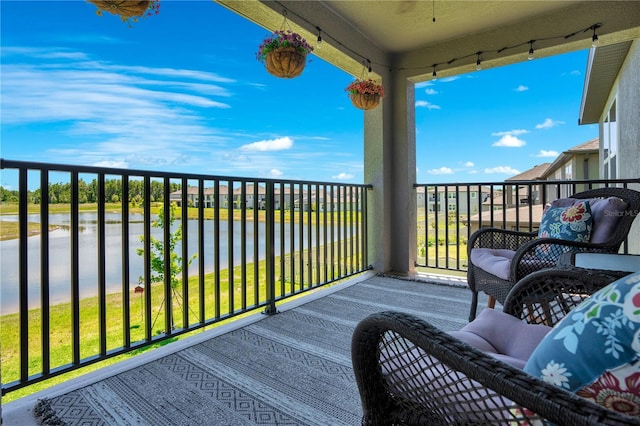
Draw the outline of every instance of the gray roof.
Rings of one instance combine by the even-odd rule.
[[[579,154],[599,154],[599,138],[594,138],[584,143],[571,148],[561,153],[547,169],[542,177],[546,178],[552,174],[556,170],[560,167],[572,157]]]
[[[537,165],[530,169],[524,172],[505,180],[508,181],[527,181],[538,180],[542,177],[544,173],[551,164],[552,163],[542,163],[544,164]]]
[[[591,49],[588,56],[587,67],[579,118],[579,124],[591,124],[598,123],[614,83],[631,45],[631,41],[627,41]]]

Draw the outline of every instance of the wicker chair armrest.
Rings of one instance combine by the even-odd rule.
[[[363,424],[374,425],[402,424],[413,425],[509,424],[509,421],[531,421],[535,419],[528,410],[514,410],[522,406],[557,424],[601,425],[606,424],[630,425],[639,423],[637,419],[607,409],[533,377],[518,369],[491,357],[412,315],[396,312],[383,312],[372,315],[361,321],[355,329],[352,341],[352,361],[363,407]],[[417,382],[419,386],[412,386],[406,383],[390,382],[389,378],[403,366],[412,369],[406,373],[410,379]],[[408,353],[412,356],[411,363],[401,362]],[[429,373],[431,367],[436,368],[437,374]]]
[[[631,273],[624,271],[598,270],[571,267],[565,268],[554,268],[541,270],[530,274],[516,283],[507,295],[503,307],[503,311],[532,324],[542,324],[553,326],[584,300],[597,291],[614,281]]]
[[[536,238],[537,238],[537,232],[524,232],[507,230],[490,227],[482,228],[474,232],[470,237],[468,243],[468,250],[475,248],[482,248],[505,249],[516,250],[523,244]]]
[[[609,253],[614,252],[618,249],[606,244],[596,244],[588,242],[582,242],[551,238],[536,238],[525,243],[517,249],[512,259],[510,269],[510,281],[515,283],[527,275],[531,273],[542,269],[556,266],[560,257],[568,251],[577,252]],[[546,248],[546,252],[543,257],[538,255],[538,250]]]

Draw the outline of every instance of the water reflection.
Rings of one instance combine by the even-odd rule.
[[[70,214],[50,214],[49,223],[62,228],[49,232],[49,280],[51,304],[70,301],[70,288],[71,264],[70,247],[71,235],[69,231]],[[98,253],[97,212],[84,212],[79,214],[79,273],[80,297],[95,296],[98,291]],[[117,292],[123,288],[122,265],[122,226],[119,213],[107,213],[105,228],[105,274],[107,292]],[[17,312],[18,300],[18,240],[0,241],[1,270],[0,283],[0,308],[3,314]],[[143,233],[143,215],[131,214],[129,226],[129,281],[124,287],[130,289],[137,285],[138,277],[143,275],[143,257],[136,255],[136,249],[143,247],[140,237]],[[28,238],[28,296],[30,309],[39,307],[41,284],[40,255],[41,237],[37,235]],[[187,225],[188,247],[189,256],[196,254],[203,257],[205,272],[214,271],[214,220],[204,221],[204,253],[198,253],[197,220],[189,220]],[[258,261],[265,258],[265,223],[259,222],[255,227],[253,222],[246,222],[246,262],[254,262],[254,242],[258,247]],[[221,221],[219,232],[219,254],[221,268],[226,269],[229,264],[229,224]],[[242,244],[241,222],[235,221],[232,226],[233,258],[231,263],[234,267],[240,265]],[[284,230],[285,253],[290,251],[289,225]],[[298,250],[300,242],[298,225],[294,230],[294,250]],[[199,260],[195,259],[189,270],[190,274],[197,274]],[[152,235],[162,240],[162,229],[152,228]],[[32,214],[27,218],[31,222],[40,222],[39,214]],[[3,221],[18,221],[17,215],[1,217]],[[276,227],[276,252],[280,246],[279,227]],[[181,254],[182,247],[178,244],[176,251]],[[306,228],[303,235],[306,247]],[[317,239],[312,235],[312,245]]]

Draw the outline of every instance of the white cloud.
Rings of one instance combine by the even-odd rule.
[[[438,94],[438,90],[437,92],[436,90],[431,88],[427,88],[425,91],[426,94],[429,95],[433,95]]]
[[[468,162],[464,163],[464,166],[467,167],[474,167],[474,163],[470,161],[466,161]]]
[[[416,83],[415,88],[418,89],[425,87],[432,86],[435,84],[431,81],[422,81],[424,82]]]
[[[472,174],[476,174],[478,173],[477,170],[471,170],[467,173]]]
[[[556,157],[560,154],[556,151],[552,150],[540,150],[536,157]]]
[[[441,109],[440,106],[433,104],[427,101],[416,101],[415,103],[415,107],[424,107],[431,110],[432,109]]]
[[[521,173],[520,171],[509,166],[497,166],[499,167],[490,168],[486,168],[484,169],[484,173],[489,174],[499,174],[516,175]]]
[[[543,123],[539,124],[534,127],[537,129],[548,129],[562,124],[566,124],[562,121],[559,121],[553,120],[550,118],[546,118]]]
[[[232,93],[223,86],[236,81],[207,72],[175,68],[157,68],[121,65],[96,59],[82,52],[63,49],[57,50],[14,46],[10,51],[12,63],[3,60],[3,85],[2,92],[3,124],[26,126],[42,123],[57,125],[56,135],[69,141],[39,154],[49,156],[48,161],[70,164],[85,164],[122,168],[186,168],[209,160],[208,154],[231,137],[209,126],[210,109],[229,109],[230,105],[215,98],[230,98]]]
[[[293,140],[289,137],[277,138],[279,139],[267,140],[259,141],[244,145],[240,146],[240,150],[245,151],[275,151],[286,150],[292,148],[293,144]]]
[[[454,173],[452,169],[443,166],[437,169],[432,169],[427,171],[427,173],[435,175],[441,175],[452,174]]]
[[[529,133],[529,131],[524,129],[516,129],[512,130],[492,133],[492,136],[501,136],[510,135],[515,136]]]
[[[525,141],[509,134],[508,134],[501,137],[500,140],[492,144],[492,146],[497,147],[521,147],[527,144]]]
[[[283,172],[277,169],[273,169],[269,172],[269,176],[272,178],[278,178],[282,176],[283,174]]]
[[[119,161],[106,160],[102,161],[99,161],[93,164],[91,164],[95,167],[119,168],[128,168],[128,163],[125,161]]]
[[[527,91],[528,89],[528,87],[523,85],[519,85],[516,89],[513,90],[519,92]]]
[[[332,176],[332,179],[341,180],[350,180],[354,178],[355,176],[352,174],[343,172],[336,175]]]

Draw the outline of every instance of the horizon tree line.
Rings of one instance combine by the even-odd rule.
[[[62,204],[71,202],[71,183],[49,183],[48,188],[48,204]],[[98,202],[98,184],[97,179],[87,182],[80,178],[78,181],[78,199],[79,203],[94,203]],[[123,201],[122,179],[105,179],[103,202],[114,203]],[[144,200],[144,182],[141,180],[130,180],[127,202],[139,204]],[[150,183],[150,197],[151,201],[164,201],[164,183],[152,180]],[[19,191],[7,189],[0,185],[0,202],[18,202],[19,198]],[[39,187],[38,189],[27,191],[27,198],[29,203],[40,204],[42,200],[42,192]],[[169,191],[174,192],[181,189],[181,185],[177,183],[170,183]]]

